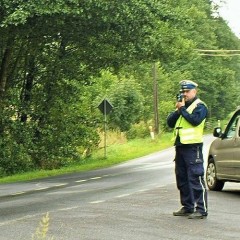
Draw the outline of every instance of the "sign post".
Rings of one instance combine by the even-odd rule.
[[[106,147],[107,143],[106,145],[107,131],[107,113],[108,115],[111,111],[113,107],[110,102],[106,99],[104,99],[98,106],[99,110],[103,113],[104,117],[104,156],[106,159],[107,155],[106,151]]]

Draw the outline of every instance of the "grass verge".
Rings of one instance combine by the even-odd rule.
[[[123,144],[116,144],[108,146],[106,153],[106,159],[104,153],[104,149],[100,149],[94,152],[91,157],[87,158],[76,164],[66,167],[60,169],[48,170],[44,170],[24,173],[6,177],[0,179],[0,183],[5,183],[25,181],[55,176],[66,174],[92,170],[107,167],[140,157],[162,150],[168,147],[172,146],[171,138],[173,134],[164,134],[159,137],[153,140],[149,138],[143,139],[136,139]]]

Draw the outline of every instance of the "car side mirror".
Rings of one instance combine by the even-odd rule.
[[[216,127],[215,129],[214,127],[213,136],[216,137],[221,137],[222,135],[222,131],[221,127]]]

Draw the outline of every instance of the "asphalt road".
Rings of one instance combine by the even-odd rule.
[[[180,207],[179,200],[179,194],[175,186],[174,165],[173,161],[174,153],[174,147],[166,150],[124,163],[110,168],[77,174],[73,174],[36,181],[0,185],[0,240],[31,239],[37,228],[41,219],[49,212],[49,228],[46,239],[56,239],[76,240],[80,239],[89,240],[136,240],[187,239],[191,240],[200,239],[239,239],[240,231],[239,225],[240,217],[239,199],[240,195],[240,184],[228,183],[222,192],[209,192],[209,215],[207,219],[199,220],[190,220],[184,217],[173,217],[172,212]],[[212,137],[205,137],[204,155],[206,156]]]

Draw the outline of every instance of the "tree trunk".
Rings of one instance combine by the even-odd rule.
[[[0,70],[0,136],[3,136],[4,132],[4,125],[3,121],[4,115],[3,117],[4,102],[4,98],[8,76],[9,67],[11,59],[12,52],[12,48],[13,40],[11,39],[9,39],[7,43],[7,46],[3,54],[2,63],[1,61]]]
[[[11,41],[8,41],[8,43],[4,53],[3,56],[2,62],[0,68],[0,100],[2,100],[5,92],[5,90],[7,79],[8,67],[10,62],[12,50],[11,43]]]
[[[29,60],[27,70],[28,70],[28,74],[27,74],[25,83],[23,87],[24,89],[21,91],[23,92],[22,97],[22,101],[23,111],[20,118],[22,123],[27,121],[27,115],[28,117],[26,110],[28,105],[31,100],[31,94],[33,86],[33,84],[35,76],[36,68],[35,64],[35,60],[33,56],[31,56]]]

